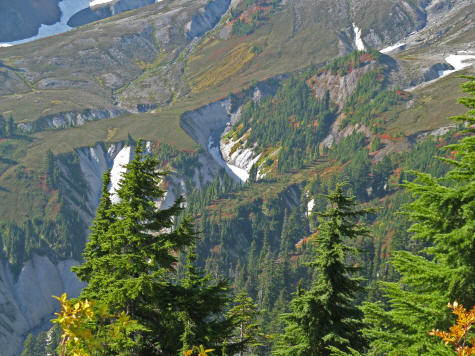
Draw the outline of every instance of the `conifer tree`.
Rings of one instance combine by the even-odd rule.
[[[243,346],[239,352],[239,356],[243,356],[247,348],[246,343],[252,348],[261,344],[257,341],[261,338],[260,326],[256,318],[259,316],[258,307],[248,295],[246,291],[242,290],[235,298],[235,305],[228,311],[227,315],[235,324],[237,326],[236,331],[236,338],[239,344]]]
[[[465,77],[469,80],[461,86],[470,96],[458,100],[470,110],[466,114],[452,118],[467,127],[460,134],[466,136],[457,143],[446,147],[452,157],[442,159],[453,167],[443,178],[436,178],[428,174],[414,172],[417,176],[416,180],[404,186],[417,199],[406,207],[406,211],[413,224],[410,229],[414,234],[413,238],[422,242],[427,247],[418,254],[402,251],[393,252],[391,263],[401,276],[399,281],[392,283],[382,283],[383,291],[389,303],[371,303],[364,306],[366,321],[372,326],[365,332],[372,340],[371,346],[375,353],[392,355],[409,354],[426,355],[447,354],[448,348],[427,334],[431,329],[447,329],[451,324],[444,306],[449,302],[456,301],[465,305],[475,305],[475,127],[475,77]]]
[[[84,281],[88,281],[93,271],[93,259],[102,257],[108,253],[107,246],[101,242],[106,239],[104,237],[107,233],[110,226],[114,220],[113,218],[112,205],[108,189],[111,181],[110,176],[110,170],[108,170],[103,174],[102,193],[98,207],[96,211],[96,215],[90,230],[89,240],[83,252],[83,257],[85,261],[82,265],[73,267],[73,271],[77,274],[78,278]]]
[[[355,295],[361,288],[361,279],[353,276],[357,272],[355,267],[348,267],[345,263],[345,259],[356,252],[344,243],[367,234],[369,230],[355,222],[358,217],[369,212],[368,209],[355,209],[354,197],[344,196],[343,185],[339,184],[334,192],[330,193],[327,197],[330,202],[325,213],[320,214],[321,224],[316,236],[315,258],[308,265],[315,268],[318,277],[312,284],[310,290],[306,291],[299,285],[295,296],[290,305],[290,312],[283,315],[283,319],[286,324],[284,333],[278,337],[273,353],[275,355],[315,356],[330,355],[330,346],[345,352],[352,350],[361,351],[366,347],[367,343],[361,332],[363,314],[356,306]]]
[[[184,309],[180,314],[180,318],[184,324],[184,331],[181,337],[183,345],[182,352],[192,349],[193,346],[203,345],[217,350],[221,350],[225,342],[231,335],[235,326],[236,322],[229,318],[223,318],[224,309],[230,300],[229,293],[229,286],[224,280],[212,281],[212,276],[201,271],[196,265],[197,258],[194,245],[192,246],[187,255],[187,262],[185,268],[185,275],[181,283],[184,289],[184,293],[182,303]],[[239,349],[241,342],[227,345],[227,350],[230,351]]]
[[[112,313],[125,311],[139,325],[132,335],[136,345],[128,353],[141,355],[166,354],[176,354],[180,348],[179,336],[177,331],[182,329],[176,313],[182,308],[179,304],[183,299],[176,297],[184,294],[183,288],[174,281],[174,266],[177,262],[176,253],[186,247],[192,245],[196,238],[187,220],[174,229],[174,218],[181,210],[182,199],[178,199],[171,208],[159,211],[155,205],[156,201],[164,196],[164,192],[158,186],[164,174],[157,172],[158,162],[154,156],[145,155],[145,144],[140,140],[137,144],[134,158],[127,166],[117,193],[120,201],[114,204],[110,203],[109,194],[106,189],[108,181],[107,174],[104,181],[103,196],[98,212],[98,216],[93,223],[91,239],[87,246],[84,256],[84,263],[74,269],[82,281],[88,282],[88,286],[81,292],[81,297],[100,301],[109,306]]]

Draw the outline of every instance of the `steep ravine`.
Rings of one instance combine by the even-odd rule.
[[[2,356],[19,355],[24,340],[29,333],[43,330],[49,326],[53,313],[59,305],[51,296],[67,292],[69,296],[77,296],[83,286],[70,271],[71,266],[79,262],[73,260],[55,261],[45,256],[33,255],[35,256],[24,264],[18,276],[14,276],[10,271],[7,261],[0,261],[0,345],[6,345],[1,351]],[[132,149],[121,143],[107,145],[99,143],[93,147],[77,148],[75,153],[82,177],[77,176],[66,162],[58,161],[58,166],[61,171],[61,186],[65,202],[78,212],[81,220],[88,224],[94,216],[101,193],[102,176],[106,169],[111,169],[111,192],[115,192],[122,170],[121,166],[129,162],[133,156]],[[125,111],[117,108],[110,109],[91,109],[81,112],[68,112],[42,117],[33,122],[19,124],[21,131],[29,132],[41,130],[65,128],[82,125],[87,121],[105,119],[120,115]],[[203,3],[203,7],[192,16],[184,29],[183,34],[190,41],[212,29],[231,5],[229,0],[215,0],[207,3],[201,2],[197,7]],[[208,154],[202,154],[198,157],[201,167],[195,169],[193,182],[198,187],[207,182],[213,181],[220,167]],[[185,184],[181,177],[171,174],[168,180],[168,193],[159,206],[165,207],[172,203],[176,197],[185,191]],[[50,81],[48,85],[59,85]],[[182,16],[182,20],[186,20],[186,16]],[[169,17],[178,12],[174,11]],[[83,184],[78,184],[81,180]]]
[[[24,340],[28,333],[44,330],[51,325],[49,321],[58,307],[58,302],[51,297],[65,292],[71,297],[78,296],[83,285],[70,270],[72,266],[79,263],[74,260],[52,261],[49,257],[45,256],[34,255],[32,259],[25,263],[18,276],[14,276],[5,260],[0,260],[0,342],[3,356],[19,355]],[[79,161],[82,177],[75,177],[67,165],[59,160],[58,165],[61,171],[61,183],[64,193],[65,201],[78,211],[82,220],[87,223],[93,218],[101,194],[102,176],[106,169],[111,169],[113,183],[111,191],[117,187],[121,171],[121,165],[128,163],[133,156],[130,148],[121,143],[115,143],[107,147],[103,144],[98,144],[94,147],[78,148],[75,153]],[[85,205],[81,207],[76,203],[84,192],[79,191],[74,183],[82,179],[86,182],[87,188]]]
[[[185,113],[182,117],[180,124],[184,131],[198,143],[205,151],[205,159],[213,161],[219,167],[224,168],[229,175],[236,181],[245,182],[249,176],[249,171],[252,166],[251,162],[254,157],[252,151],[245,153],[244,159],[239,153],[239,158],[229,156],[225,143],[223,147],[222,137],[228,127],[228,130],[239,116],[239,110],[233,113],[231,111],[231,100],[228,98],[216,102],[212,103],[196,110]],[[221,150],[224,146],[225,150]]]
[[[0,345],[9,345],[2,349],[1,356],[11,356],[19,354],[24,340],[29,333],[35,333],[46,329],[51,326],[49,321],[58,307],[58,302],[50,296],[59,295],[65,292],[71,297],[75,297],[79,295],[83,285],[69,269],[80,262],[71,259],[60,261],[53,261],[46,256],[34,255],[32,259],[25,263],[18,276],[13,276],[6,260],[0,260]],[[58,166],[61,172],[60,177],[64,200],[78,213],[82,221],[89,225],[95,214],[101,193],[103,174],[107,169],[111,169],[111,185],[109,189],[113,201],[117,200],[116,191],[126,164],[134,157],[133,148],[123,143],[107,144],[99,143],[92,147],[76,148],[75,153],[80,171],[80,176],[75,176],[70,166],[59,159]],[[201,154],[198,158],[201,166],[195,169],[193,181],[197,187],[213,181],[220,167],[209,157]],[[172,205],[178,196],[186,193],[184,180],[176,173],[171,172],[167,178],[168,188],[165,197],[157,203],[157,207],[166,208]],[[151,142],[146,142],[147,152],[151,152]],[[85,192],[80,188],[81,186],[87,187]]]

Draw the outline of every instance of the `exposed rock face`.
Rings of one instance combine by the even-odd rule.
[[[202,161],[207,162],[208,168],[205,172],[197,172],[194,178],[195,182],[200,182],[204,179],[198,179],[197,176],[213,177],[219,169],[224,168],[229,175],[236,181],[243,181],[247,180],[248,174],[245,170],[232,164],[223,157],[220,147],[220,139],[226,127],[232,120],[233,116],[230,111],[231,107],[231,100],[228,98],[223,100],[210,104],[198,109],[184,114],[180,122],[180,125],[186,133],[196,141],[207,152],[200,159],[200,163]]]
[[[433,65],[425,72],[423,77],[424,81],[428,81],[439,78],[444,70],[452,70],[455,68],[454,67],[447,63],[438,63]]]
[[[230,119],[230,114],[229,112],[231,103],[229,98],[221,101],[215,102],[193,111],[184,114],[180,122],[180,125],[184,131],[205,149],[208,147],[209,139],[211,136],[215,142],[219,142],[220,136]]]
[[[404,37],[410,33],[422,29],[426,24],[427,15],[425,11],[425,7],[429,1],[425,0],[421,1],[410,1],[406,0],[390,2],[385,1],[361,0],[352,0],[350,5],[354,18],[355,23],[362,28],[362,37],[364,42],[370,47],[377,48],[387,43],[392,43]]]
[[[102,144],[98,144],[93,147],[81,148],[76,150],[76,152],[84,179],[88,185],[86,208],[88,214],[84,218],[85,221],[92,219],[95,213],[101,193],[102,183],[102,176],[107,169],[111,169],[114,165],[114,161],[118,154],[123,149],[123,144],[119,143],[117,144],[112,144],[107,148]],[[76,210],[81,211],[80,207],[78,206]],[[74,204],[72,200],[70,204]]]
[[[187,37],[190,39],[201,36],[208,31],[214,27],[219,21],[222,16],[227,10],[230,6],[231,0],[215,0],[209,2],[204,8],[200,10],[200,13],[196,15],[192,18],[191,22],[187,23],[186,27],[187,33]]]
[[[149,5],[153,4],[157,1],[153,0],[116,0],[105,4],[87,8],[80,11],[72,16],[67,23],[70,27],[76,27],[84,25],[91,22],[100,20],[118,14],[122,12],[128,11]]]
[[[359,81],[363,75],[375,69],[377,64],[377,61],[372,61],[361,67],[352,70],[349,74],[342,76],[331,74],[331,72],[326,72],[314,77],[312,86],[317,98],[323,98],[328,90],[329,92],[331,101],[335,102],[341,109],[347,99],[353,92],[356,88]]]
[[[92,121],[113,118],[126,112],[124,110],[116,109],[89,109],[79,113],[75,112],[70,112],[54,114],[41,117],[34,122],[20,123],[17,126],[20,130],[27,133],[40,131],[50,129],[56,129],[80,126],[84,125],[87,121]]]
[[[34,255],[32,259],[24,264],[16,279],[10,271],[7,261],[0,260],[0,345],[2,345],[2,355],[7,356],[19,355],[21,347],[27,334],[35,330],[43,330],[51,326],[50,321],[59,305],[52,295],[58,296],[65,292],[71,297],[77,297],[84,286],[70,270],[73,265],[77,266],[78,262],[71,259],[53,263],[47,256]],[[61,184],[64,190],[65,201],[77,211],[85,222],[90,222],[95,213],[101,192],[102,176],[105,170],[119,164],[117,158],[124,147],[123,143],[111,144],[107,149],[102,143],[92,147],[77,149],[76,151],[83,177],[73,177],[66,166],[59,161],[58,164],[63,176]],[[79,194],[85,192],[79,192],[73,184],[82,178],[87,184],[87,199],[84,206],[78,206],[76,202],[81,201]],[[122,160],[123,164],[128,163]]]
[[[61,0],[16,0],[14,1],[4,1],[0,2],[0,42],[11,42],[36,35],[41,24],[45,24],[50,25],[59,21],[61,13],[57,3]]]
[[[456,1],[457,0],[432,0],[428,6],[427,7],[427,11],[429,15],[435,15],[448,12],[451,8],[452,9]]]
[[[77,297],[84,286],[70,270],[72,266],[79,263],[73,260],[66,260],[55,264],[46,256],[34,255],[32,259],[25,263],[17,279],[13,276],[6,261],[0,259],[0,307],[0,345],[2,345],[2,355],[7,356],[19,355],[21,346],[26,335],[33,329],[41,329],[49,325],[49,321],[53,316],[53,312],[57,310],[59,306],[58,302],[51,296],[60,295],[65,292],[71,297]]]

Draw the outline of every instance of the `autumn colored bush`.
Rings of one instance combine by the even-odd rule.
[[[429,333],[430,334],[441,338],[446,345],[452,344],[457,354],[461,356],[466,356],[475,355],[475,338],[469,335],[471,327],[475,322],[475,306],[468,312],[463,306],[455,301],[454,304],[448,303],[448,307],[451,309],[453,314],[457,315],[457,320],[455,324],[449,328],[449,332],[434,330]]]

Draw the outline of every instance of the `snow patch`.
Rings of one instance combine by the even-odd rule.
[[[439,71],[440,78],[448,75],[452,73],[463,69],[470,66],[474,63],[475,63],[475,55],[471,54],[452,54],[445,58],[445,61],[455,68],[452,70]]]
[[[89,7],[93,7],[99,5],[109,3],[115,0],[95,0],[91,2],[90,1]]]
[[[10,45],[16,45],[29,42],[46,37],[47,37],[66,32],[72,29],[67,23],[72,16],[79,11],[89,7],[89,0],[62,0],[58,5],[61,11],[61,16],[60,21],[52,25],[45,25],[43,24],[40,26],[38,34],[35,36],[13,42],[0,44],[0,47],[4,47]]]
[[[380,50],[380,53],[387,54],[385,53],[389,53],[396,49],[400,48],[400,47],[405,45],[405,43],[403,42],[399,42],[395,44],[384,48]]]
[[[224,160],[221,154],[220,147],[214,143],[213,138],[209,136],[208,147],[208,151],[218,164],[226,170],[232,177],[237,178],[244,183],[249,178],[249,174],[246,170],[231,164],[230,164]]]
[[[307,207],[307,216],[311,216],[310,215],[312,212],[315,202],[315,201],[316,200],[312,199],[308,202]]]
[[[361,37],[361,29],[357,27],[355,23],[352,23],[355,36],[355,45],[358,51],[363,51],[366,49]]]
[[[246,170],[236,166],[226,163],[227,167],[237,176],[239,177],[239,178],[242,182],[246,182],[247,181],[249,177],[249,173]]]
[[[455,69],[440,71],[438,73],[439,77],[433,80],[405,89],[405,91],[412,91],[416,89],[433,83],[441,78],[458,71],[466,68],[474,64],[475,64],[475,56],[472,51],[471,54],[452,54],[446,57],[445,56],[445,61],[451,65]],[[467,51],[463,51],[463,53],[471,53]]]
[[[132,151],[130,146],[126,146],[118,153],[114,160],[113,166],[111,170],[110,176],[111,180],[111,186],[109,190],[111,201],[113,203],[118,203],[119,199],[117,192],[119,189],[119,184],[122,179],[122,175],[126,170],[125,166],[129,163],[131,159],[131,155]]]

